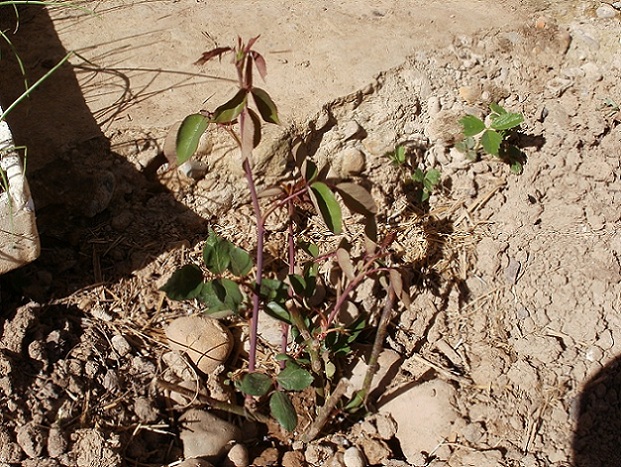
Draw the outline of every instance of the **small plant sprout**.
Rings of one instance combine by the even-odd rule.
[[[409,162],[406,147],[398,144],[393,152],[387,154],[394,166],[407,169],[408,175],[405,184],[412,185],[414,192],[413,198],[416,204],[422,205],[428,201],[431,195],[441,181],[441,174],[439,170],[432,168],[426,169],[414,166]]]
[[[412,180],[416,188],[416,199],[421,203],[427,202],[436,186],[439,185],[441,177],[440,171],[436,169],[431,169],[424,171],[418,167],[412,175]]]
[[[524,153],[515,145],[511,141],[519,129],[525,117],[520,113],[509,113],[500,104],[491,103],[490,108],[491,112],[488,117],[489,124],[474,115],[466,115],[459,121],[463,128],[464,139],[454,146],[469,158],[475,160],[483,153],[497,157],[509,164],[513,173],[520,174],[523,169],[522,165],[525,159]]]
[[[355,341],[368,326],[369,318],[364,313],[352,320],[341,320],[341,312],[352,299],[353,291],[365,280],[382,280],[388,297],[397,297],[407,304],[409,299],[397,270],[386,265],[392,236],[380,241],[377,237],[376,205],[368,190],[352,182],[328,179],[326,167],[321,169],[307,156],[305,142],[300,140],[292,152],[294,167],[289,177],[276,186],[258,187],[253,172],[253,150],[261,141],[263,124],[280,124],[277,107],[268,93],[255,85],[255,72],[264,80],[268,71],[263,56],[254,49],[257,36],[244,43],[239,37],[234,47],[221,47],[205,52],[196,63],[201,65],[227,54],[232,54],[239,88],[232,98],[212,111],[201,111],[185,118],[177,131],[175,148],[166,152],[168,160],[180,166],[193,156],[202,134],[213,127],[225,130],[238,146],[253,209],[256,227],[255,250],[249,253],[211,230],[203,248],[203,268],[193,264],[184,266],[173,274],[162,288],[170,299],[179,300],[193,299],[203,304],[205,312],[214,316],[236,315],[249,320],[248,368],[229,376],[236,389],[245,395],[246,411],[252,414],[266,402],[272,416],[288,431],[294,431],[299,420],[289,393],[313,388],[318,400],[325,401],[321,414],[302,437],[309,440],[318,434],[329,415],[343,393],[342,386],[333,387],[340,379],[337,359],[349,357]],[[257,361],[258,322],[262,312],[282,321],[282,344],[274,365],[260,365]],[[265,265],[266,220],[276,212],[286,213],[286,236],[280,249],[288,269],[285,277]],[[357,249],[344,239],[332,250],[322,252],[322,246],[307,239],[320,237],[334,238],[343,232],[343,205],[364,225],[364,240]],[[327,228],[314,236],[301,234],[309,229],[298,225],[302,207],[312,206]],[[393,307],[393,299],[389,298],[386,312],[376,319],[385,326]],[[362,389],[365,401],[372,373]],[[381,345],[375,345],[371,358],[377,359]],[[378,332],[375,340],[385,338]],[[278,374],[269,368],[279,368]]]

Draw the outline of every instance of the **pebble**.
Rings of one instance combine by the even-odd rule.
[[[604,4],[597,8],[596,13],[597,17],[599,18],[606,19],[615,17],[617,14],[617,12],[613,6],[606,4]]]
[[[345,176],[357,175],[363,172],[366,166],[366,158],[363,152],[355,148],[346,148],[337,156],[341,161],[341,175],[347,177]]]
[[[167,337],[173,350],[178,350],[186,353],[199,370],[206,374],[214,373],[219,366],[226,360],[232,348],[232,337],[229,331],[216,320],[203,315],[177,318],[169,324],[165,331]]]
[[[111,339],[112,346],[117,353],[122,357],[130,353],[132,348],[128,341],[121,335],[114,335]]]
[[[235,444],[230,450],[227,455],[225,462],[223,463],[223,467],[249,467],[249,456],[247,448],[242,444]]]
[[[285,453],[284,454],[282,460],[282,467],[301,467],[306,466],[304,456],[300,451],[290,451]]]
[[[240,437],[240,431],[236,426],[215,416],[205,410],[193,409],[189,409],[179,419],[181,427],[179,436],[183,443],[184,457],[189,458],[199,457],[218,458],[222,456],[225,452],[226,447],[229,442]]]
[[[343,457],[343,461],[346,467],[365,467],[367,464],[366,459],[363,453],[356,446],[352,446],[345,451]]]
[[[16,439],[17,442],[27,456],[34,458],[39,457],[43,451],[46,440],[40,427],[31,422],[24,425],[18,429]]]
[[[309,463],[315,465],[323,465],[324,462],[334,454],[333,448],[327,445],[317,444],[312,444],[307,447],[305,454],[305,460]]]

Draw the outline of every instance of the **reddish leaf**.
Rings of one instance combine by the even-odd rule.
[[[245,52],[248,53],[250,52],[252,48],[255,43],[260,37],[260,35],[250,39],[244,49]]]
[[[261,77],[264,81],[267,75],[266,62],[263,56],[255,51],[251,51],[250,54]]]
[[[233,50],[231,47],[219,47],[203,53],[201,57],[193,64],[198,65],[202,65],[213,58],[221,56],[223,54]]]

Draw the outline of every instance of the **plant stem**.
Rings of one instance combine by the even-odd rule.
[[[376,256],[364,265],[363,270],[350,282],[349,282],[345,289],[338,298],[328,318],[324,324],[325,328],[324,331],[328,329],[336,317],[340,309],[350,294],[361,281],[368,276],[373,273],[386,270],[386,268],[382,267],[369,270],[366,269],[375,262]]]
[[[317,437],[328,420],[330,415],[345,392],[348,384],[346,379],[341,379],[337,385],[334,391],[330,396],[323,407],[320,410],[316,418],[306,431],[300,438],[303,443],[308,443]]]
[[[361,392],[365,405],[369,395],[369,391],[374,377],[377,372],[379,366],[378,361],[379,356],[383,348],[384,341],[387,333],[388,325],[395,298],[395,292],[391,284],[388,290],[388,294],[380,319],[367,369],[360,394]]]
[[[256,364],[256,353],[258,325],[260,302],[260,293],[263,273],[264,253],[264,235],[265,231],[264,224],[264,219],[262,216],[255,184],[249,159],[247,157],[243,162],[244,171],[247,179],[254,212],[257,223],[257,255],[255,287],[252,297],[253,307],[251,318],[250,343],[249,356],[249,372],[254,372]]]

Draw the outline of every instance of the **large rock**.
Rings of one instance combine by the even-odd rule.
[[[216,320],[203,315],[178,318],[170,323],[165,331],[172,349],[185,352],[199,370],[206,374],[213,373],[227,358],[232,348],[232,337],[229,331]]]
[[[206,411],[197,409],[190,409],[183,414],[179,419],[181,427],[180,432],[180,438],[183,442],[184,454],[185,458],[203,457],[210,461],[216,461],[222,457],[226,452],[226,447],[229,442],[240,438],[240,430],[233,424],[223,420]]]
[[[396,436],[400,443],[403,452],[408,462],[413,463],[420,458],[420,453],[431,453],[445,439],[451,434],[453,423],[457,420],[458,416],[452,405],[455,395],[455,389],[449,384],[440,380],[434,380],[414,387],[398,395],[389,401],[380,408],[380,413],[389,413],[398,425]]]

